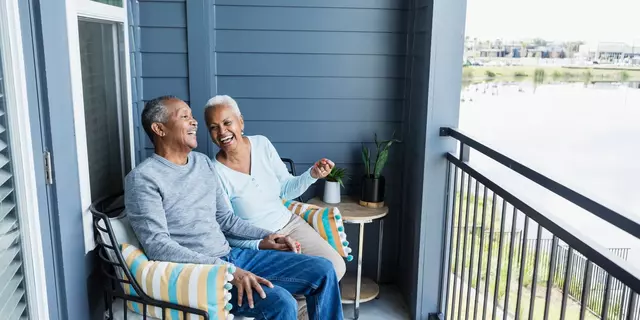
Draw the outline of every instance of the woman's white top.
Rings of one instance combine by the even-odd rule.
[[[310,174],[311,168],[299,176],[291,175],[272,144],[266,137],[259,135],[247,136],[250,142],[250,153],[251,161],[250,174],[241,173],[226,166],[218,161],[214,157],[213,162],[222,185],[233,209],[234,214],[258,227],[274,232],[283,228],[291,220],[292,213],[282,204],[282,199],[289,200],[302,195],[316,180]],[[258,249],[259,240],[228,239],[232,246],[254,249]]]

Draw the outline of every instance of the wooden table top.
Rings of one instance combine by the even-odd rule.
[[[341,296],[343,304],[354,304],[356,295],[356,278],[352,276],[346,275],[342,280],[340,284],[341,290]],[[372,280],[362,276],[361,281],[360,303],[368,302],[374,299],[379,295],[380,289],[378,285]]]
[[[345,222],[359,223],[360,222],[367,222],[373,220],[382,218],[388,214],[388,207],[386,206],[379,208],[370,208],[359,205],[357,198],[348,196],[342,196],[341,203],[337,204],[329,204],[325,203],[318,197],[312,199],[307,203],[322,207],[338,207],[342,215]]]

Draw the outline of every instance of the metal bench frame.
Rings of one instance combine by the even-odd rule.
[[[293,160],[288,158],[281,158],[281,162],[282,160],[288,167],[288,172],[294,176],[297,176],[295,168],[295,165]],[[294,199],[293,200],[301,202],[304,202],[302,196],[301,196]]]
[[[112,304],[117,297],[123,301],[124,311],[124,319],[126,320],[128,312],[127,302],[133,302],[140,303],[143,307],[142,319],[148,319],[147,312],[147,306],[158,307],[162,309],[162,319],[166,320],[166,310],[175,310],[181,312],[186,320],[187,315],[192,314],[200,316],[205,320],[209,320],[209,316],[208,312],[190,307],[157,300],[145,294],[138,283],[135,279],[126,265],[111,225],[109,218],[118,216],[124,209],[124,207],[118,207],[105,212],[106,208],[123,194],[120,194],[100,199],[91,205],[90,210],[94,218],[95,237],[98,248],[97,252],[101,266],[101,271],[109,280],[104,286],[103,293],[105,305],[105,312],[108,311],[109,320],[113,319],[113,311]],[[130,284],[139,296],[127,295],[122,288],[123,284]],[[100,232],[106,233],[109,238],[108,244],[103,241]],[[116,258],[118,262],[114,262],[109,259],[108,250],[110,250]],[[124,274],[126,279],[121,279],[118,275],[121,273],[115,271],[119,268]],[[100,220],[105,224],[104,228],[99,225]]]

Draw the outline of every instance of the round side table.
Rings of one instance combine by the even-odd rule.
[[[329,204],[325,203],[319,198],[312,199],[307,203],[323,207],[338,207],[343,218],[344,223],[359,225],[357,267],[357,273],[356,277],[345,276],[341,282],[341,296],[343,304],[354,304],[354,318],[358,320],[360,303],[370,301],[376,298],[379,294],[379,288],[378,284],[380,280],[382,247],[383,240],[384,222],[383,218],[388,214],[388,207],[374,208],[370,208],[359,205],[357,198],[344,196],[339,204]],[[364,233],[364,228],[365,224],[373,223],[374,220],[379,220],[379,232],[376,281],[362,277],[362,264]]]

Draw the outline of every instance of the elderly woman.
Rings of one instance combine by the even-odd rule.
[[[236,101],[228,96],[215,96],[208,101],[205,107],[205,120],[212,140],[220,149],[213,162],[235,214],[254,225],[267,230],[290,236],[300,242],[302,253],[326,258],[332,262],[340,280],[347,269],[344,260],[306,221],[290,212],[283,204],[281,199],[292,199],[301,195],[318,179],[326,177],[334,167],[334,163],[327,159],[321,159],[300,176],[291,176],[274,147],[266,137],[258,135],[244,136],[244,122]],[[259,249],[272,249],[289,250],[284,244],[281,248],[269,247],[257,240],[230,242],[237,247]]]

